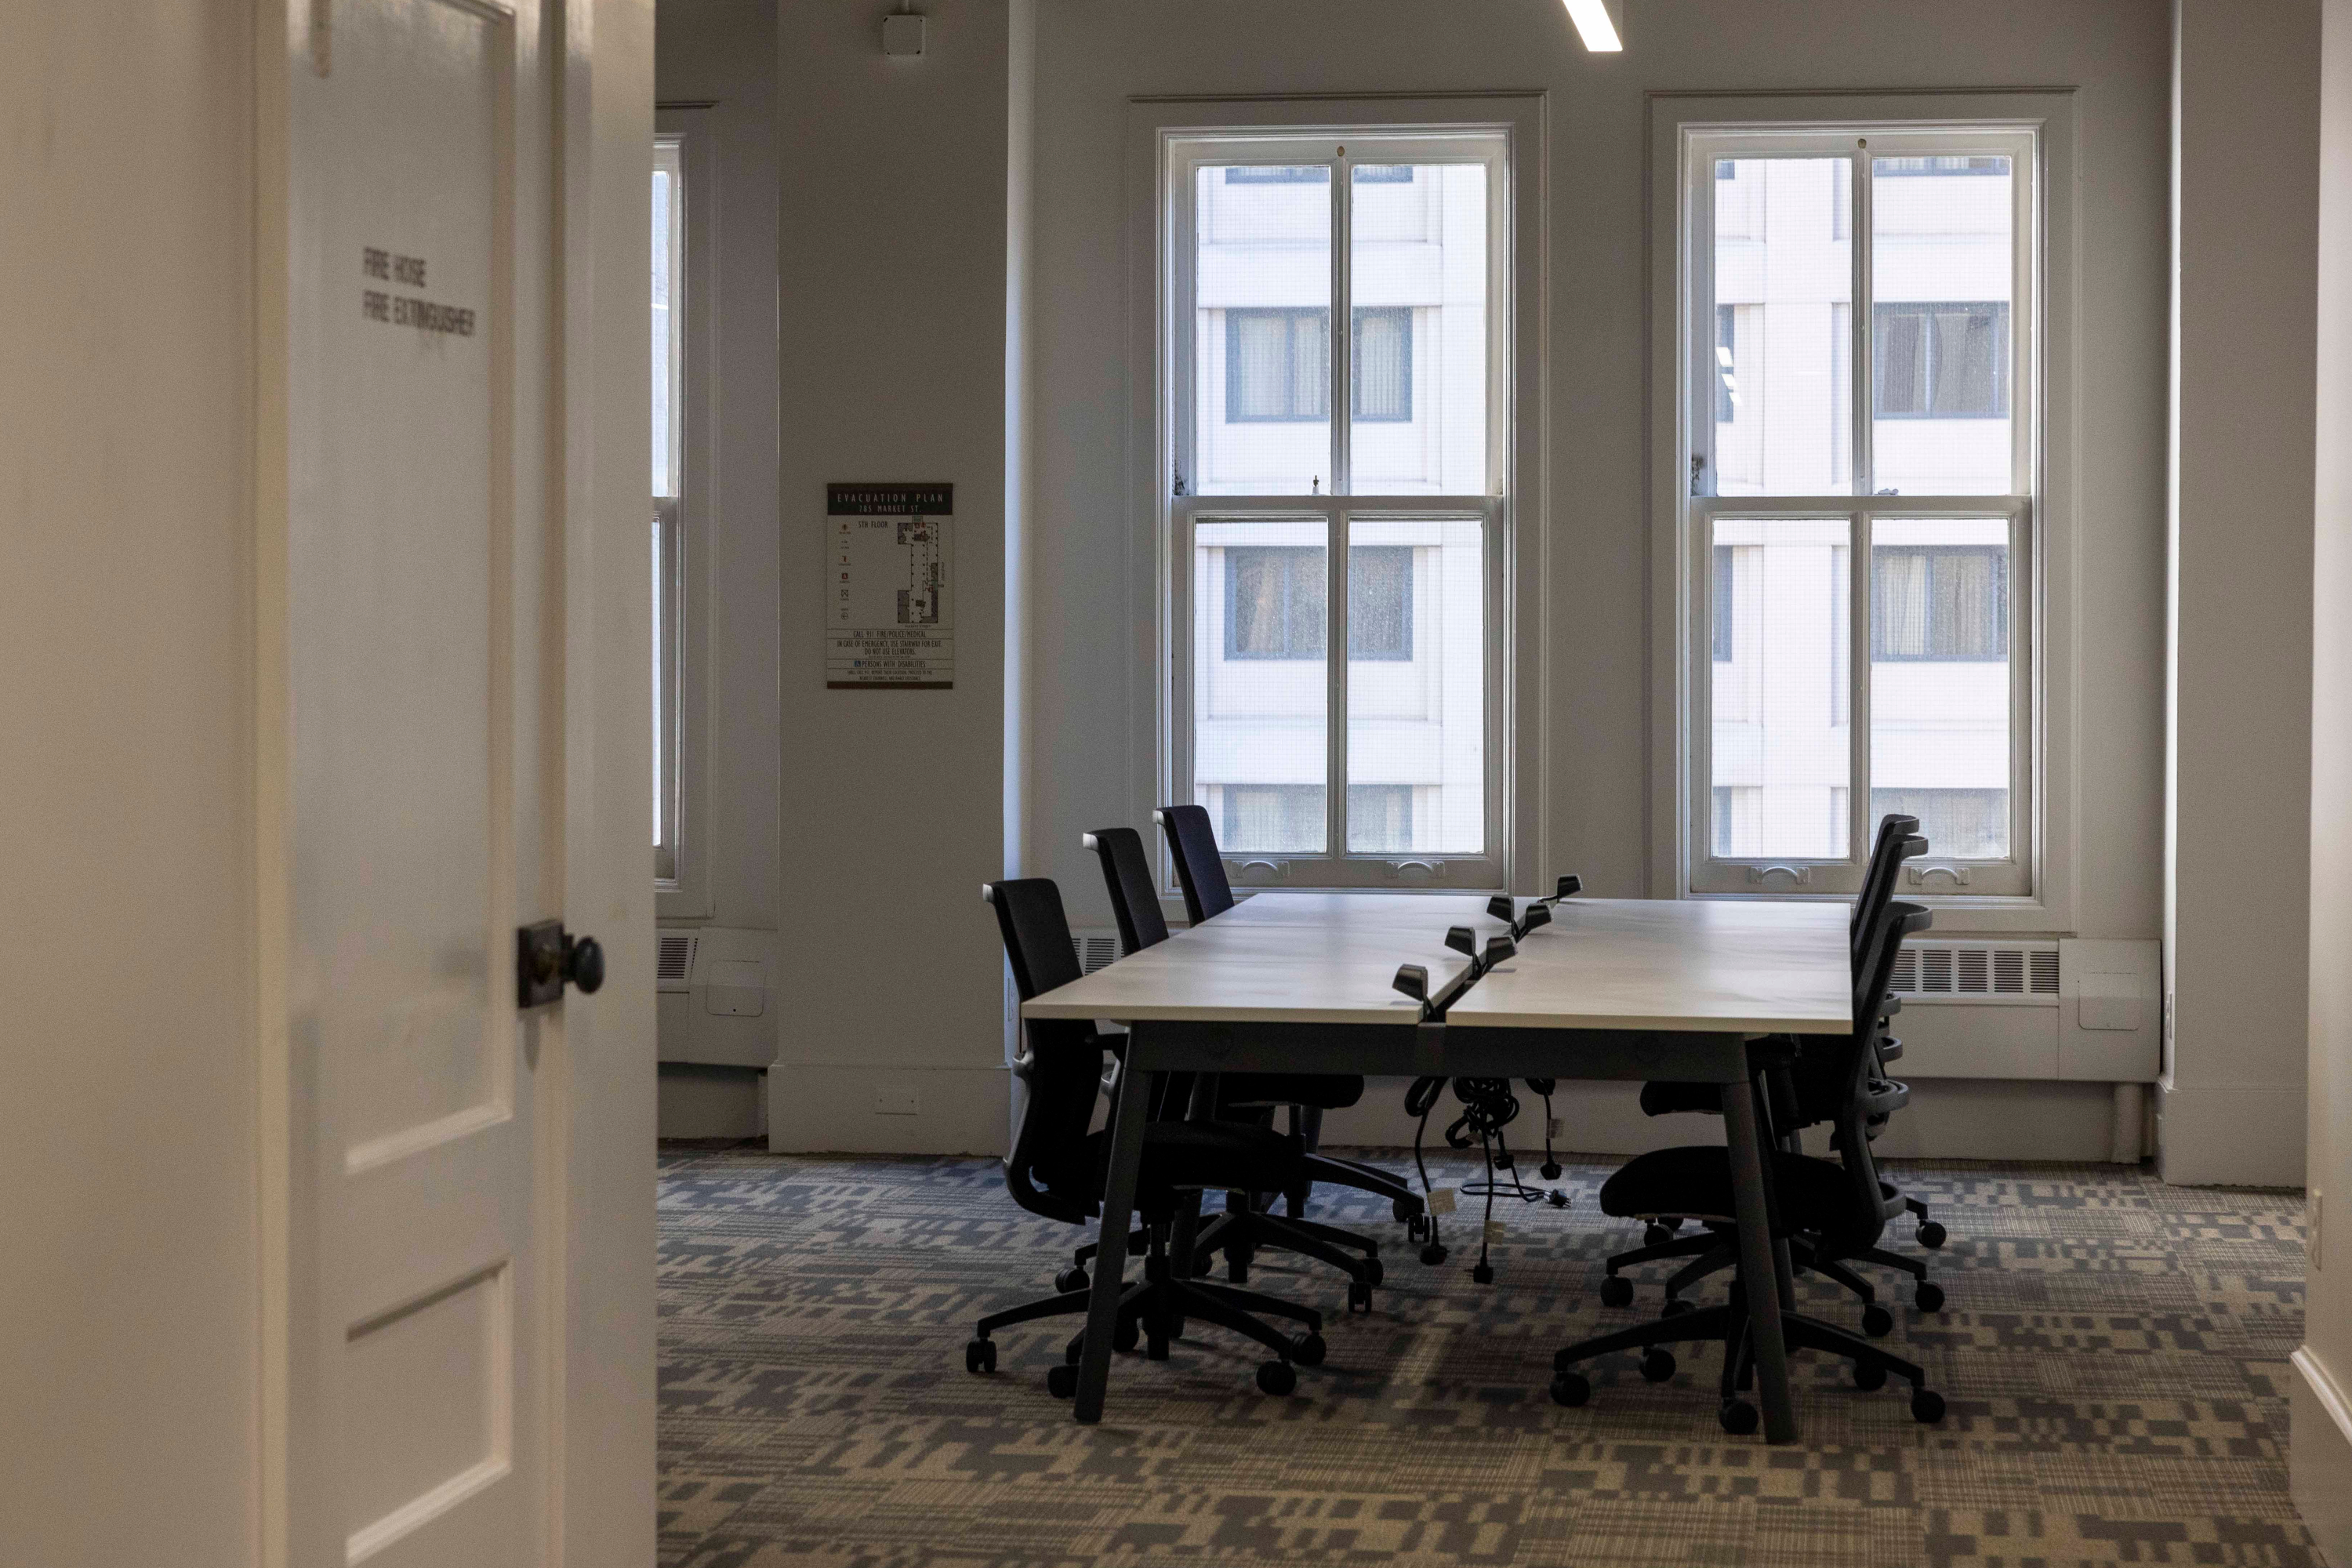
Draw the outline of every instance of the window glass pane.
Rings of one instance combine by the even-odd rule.
[[[1714,363],[1706,397],[1713,411],[1712,475],[1697,474],[1699,492],[1724,495],[1842,493],[1851,489],[1851,375],[1843,367],[1851,353],[1852,244],[1846,212],[1853,168],[1849,158],[1771,158],[1717,159],[1715,177],[1700,194],[1714,199],[1714,300],[1705,302],[1697,321],[1712,321]]]
[[[677,321],[673,311],[674,271],[678,257],[679,187],[677,144],[657,142],[651,190],[651,494],[659,498],[677,495],[678,433],[675,424],[680,361]]]
[[[1874,482],[1879,494],[2010,494],[2013,488],[2011,425],[2014,353],[2011,318],[2015,263],[2012,227],[2012,172],[2008,156],[1933,156],[1874,159],[1872,203]]]
[[[2005,519],[1880,520],[1874,528],[1872,571],[1872,818],[1894,810],[1917,815],[1936,856],[1996,859],[2008,858],[2011,714],[2009,537]]]
[[[1195,190],[1194,449],[1185,480],[1193,494],[1307,494],[1331,490],[1330,375],[1330,171],[1325,166],[1219,165],[1198,168]]]
[[[1320,853],[1326,848],[1328,584],[1327,523],[1308,521],[1200,521],[1193,526],[1193,796],[1217,821],[1221,846],[1234,854]]]
[[[1486,848],[1484,568],[1482,523],[1478,519],[1369,520],[1351,520],[1349,546],[1348,851],[1356,854],[1475,854]]]
[[[1487,491],[1488,176],[1484,163],[1359,165],[1352,171],[1350,257],[1353,292],[1351,488],[1354,494],[1479,494]]]
[[[1712,661],[1711,843],[1717,857],[1844,859],[1851,854],[1846,813],[1852,770],[1849,711],[1836,677],[1843,663],[1850,525],[1846,520],[1717,520],[1713,522],[1715,641],[1729,656]]]

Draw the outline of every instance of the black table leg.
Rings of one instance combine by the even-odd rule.
[[[1748,1082],[1722,1085],[1721,1099],[1735,1197],[1743,1293],[1749,1310],[1766,1439],[1770,1442],[1790,1442],[1799,1435],[1790,1389],[1782,1316],[1783,1289],[1776,1262],[1759,1126]]]
[[[1097,1259],[1075,1403],[1075,1418],[1081,1423],[1099,1422],[1105,1403],[1131,1216],[1150,1112],[1151,1079],[1155,1075],[1136,1070],[1131,1059],[1121,1072],[1114,1108]]]

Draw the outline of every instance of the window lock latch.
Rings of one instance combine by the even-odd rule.
[[[1750,867],[1748,871],[1748,880],[1752,885],[1762,885],[1776,875],[1787,877],[1792,886],[1808,886],[1811,881],[1811,868],[1779,864]]]

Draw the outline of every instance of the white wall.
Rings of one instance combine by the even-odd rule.
[[[1003,967],[996,929],[977,891],[1004,868],[1003,699],[1009,16],[995,0],[931,0],[923,58],[886,58],[879,44],[884,5],[806,2],[782,9],[778,42],[782,196],[781,796],[784,805],[781,1055],[771,1075],[771,1139],[776,1148],[982,1150],[1001,1147],[1005,1127]],[[898,480],[953,482],[955,688],[949,691],[824,689],[820,575],[825,483]],[[918,1095],[915,1115],[876,1115],[876,1089]]]
[[[2352,973],[2344,961],[2352,945],[2352,0],[2326,0],[2321,69],[2316,378],[2315,528],[2313,591],[2310,1000],[2307,1181],[2314,1232],[2305,1289],[2305,1337],[2293,1385],[2292,1468],[2295,1498],[2306,1521],[2336,1563],[2352,1563],[2352,1260],[2345,1215],[2352,1205]]]
[[[2164,923],[2172,1045],[2158,1100],[2160,1167],[2172,1183],[2297,1185],[2304,1173],[2312,647],[2312,458],[2319,25],[2318,0],[2246,5],[2228,0],[2179,0],[2176,144],[2177,333],[2170,663],[2170,862]]]
[[[1148,518],[1129,483],[1124,418],[1129,381],[1151,374],[1130,355],[1125,269],[1127,101],[1130,96],[1536,89],[1548,92],[1549,268],[1547,358],[1551,514],[1521,525],[1546,531],[1549,638],[1541,672],[1522,671],[1527,690],[1549,692],[1538,843],[1517,868],[1528,883],[1573,868],[1597,895],[1670,894],[1651,883],[1652,845],[1671,825],[1651,820],[1647,462],[1645,205],[1649,92],[2075,85],[2080,180],[2071,192],[2081,243],[2083,424],[2079,516],[2076,626],[2098,629],[2080,648],[2080,826],[2072,867],[2075,928],[2099,936],[2155,936],[2161,916],[2164,256],[2167,30],[2161,7],[2123,2],[1925,6],[1713,0],[1633,7],[1622,56],[1587,54],[1555,0],[1489,0],[1439,8],[1407,0],[1301,0],[1280,6],[1196,0],[1192,4],[1046,5],[1040,13],[1036,145],[1037,436],[1029,596],[1044,607],[1031,632],[1025,870],[1060,879],[1081,924],[1110,923],[1097,869],[1076,844],[1081,828],[1142,820],[1151,804],[1152,563]],[[1538,744],[1533,711],[1519,743]]]
[[[0,394],[0,790],[12,823],[0,886],[0,1562],[34,1567],[99,1563],[249,1563],[255,1560],[258,1279],[252,845],[250,549],[253,6],[215,3],[12,7],[0,80],[11,128],[0,148],[0,285],[14,316]]]

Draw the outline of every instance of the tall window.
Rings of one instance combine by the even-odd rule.
[[[679,878],[679,715],[683,612],[681,417],[683,413],[685,200],[680,142],[674,136],[656,139],[652,180],[651,289],[652,626],[651,669],[653,718],[652,832],[656,883],[675,885]]]
[[[1919,816],[1937,874],[1923,889],[2001,895],[2031,893],[2034,710],[2029,653],[2033,554],[2035,133],[2012,128],[1861,129],[1685,132],[1683,356],[1686,368],[1687,591],[1691,603],[1689,887],[1701,892],[1853,891],[1877,818],[1890,810]]]
[[[1496,623],[1507,466],[1501,438],[1508,273],[1504,244],[1508,163],[1500,132],[1367,132],[1306,138],[1290,132],[1172,138],[1167,144],[1171,308],[1163,320],[1172,616],[1171,770],[1178,791],[1210,809],[1225,851],[1254,879],[1307,885],[1379,884],[1401,878],[1483,888],[1500,885]]]

